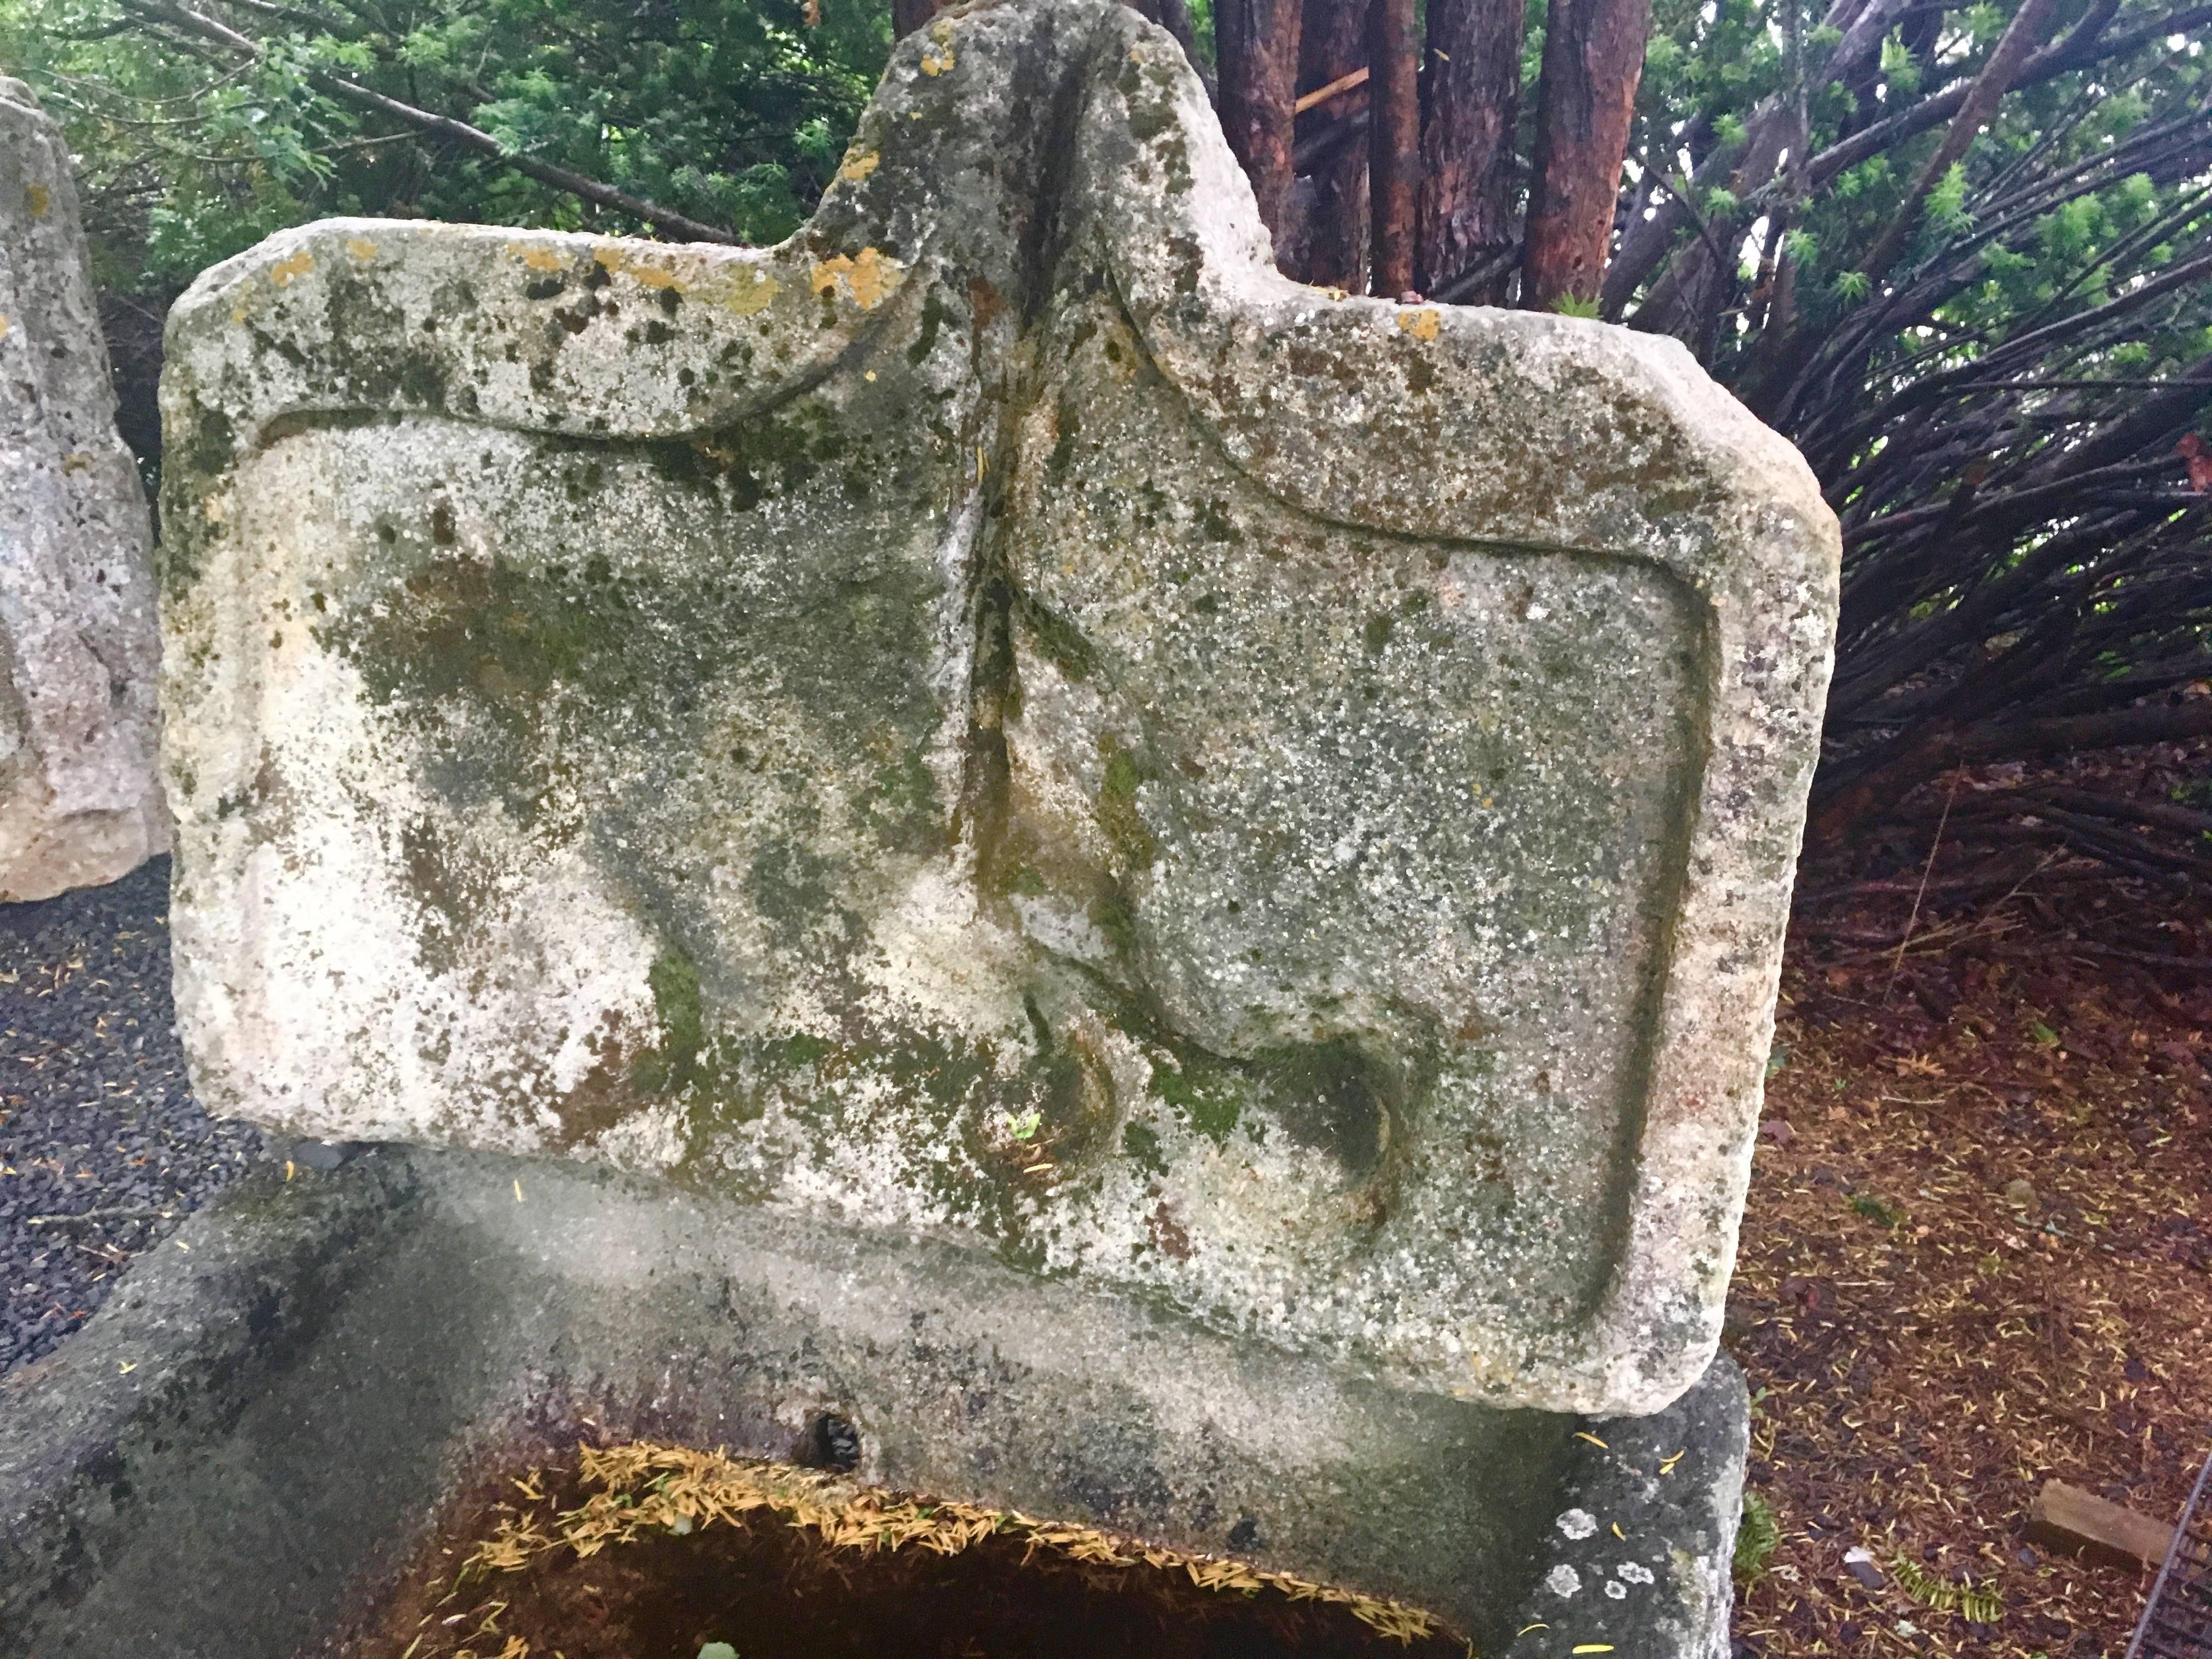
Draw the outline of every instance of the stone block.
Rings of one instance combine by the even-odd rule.
[[[158,627],[151,563],[152,524],[134,459],[120,438],[66,143],[22,82],[0,76],[0,902],[32,900],[116,879],[167,846],[168,825],[156,777]]]
[[[1838,537],[1808,469],[1669,342],[1563,317],[1346,299],[1283,279],[1199,82],[1170,37],[1105,0],[1012,0],[946,15],[901,46],[814,221],[778,248],[745,250],[443,225],[337,221],[287,233],[205,274],[173,313],[164,386],[167,779],[179,815],[178,1002],[208,1105],[321,1142],[396,1139],[588,1158],[879,1235],[958,1238],[1026,1274],[1133,1294],[1197,1323],[1417,1389],[1560,1411],[1652,1412],[1682,1393],[1712,1357],[1755,1122],[1789,893],[1830,659]]]

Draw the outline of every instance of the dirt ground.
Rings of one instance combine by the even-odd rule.
[[[1781,1540],[1741,1601],[1736,1634],[1748,1656],[1960,1654],[2079,1659],[2124,1654],[2152,1577],[2045,1553],[2022,1535],[2031,1497],[2054,1476],[2171,1523],[2212,1443],[2212,909],[2185,882],[2124,878],[2079,860],[1982,848],[1920,864],[1899,855],[1886,873],[1805,872],[1726,1335],[1756,1395],[1750,1486],[1776,1513]]]

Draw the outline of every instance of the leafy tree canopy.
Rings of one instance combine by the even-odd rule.
[[[164,293],[276,229],[330,214],[412,216],[636,233],[647,228],[463,147],[342,101],[309,79],[317,71],[339,75],[410,106],[462,120],[514,150],[552,162],[756,242],[777,240],[800,223],[830,176],[891,45],[888,12],[862,0],[336,0],[299,6],[244,0],[199,12],[258,43],[252,57],[178,23],[182,8],[119,6],[112,0],[0,0],[0,64],[25,79],[67,129],[81,167],[88,220],[108,284]]]

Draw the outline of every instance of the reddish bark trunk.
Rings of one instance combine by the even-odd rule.
[[[1529,308],[1549,309],[1564,295],[1594,302],[1601,282],[1649,27],[1650,0],[1557,0],[1548,13],[1539,92],[1538,126],[1522,276],[1522,303]]]
[[[1526,0],[1428,0],[1415,283],[1430,293],[1504,248],[1511,240],[1513,143],[1518,106]],[[1502,282],[1473,298],[1492,303],[1502,296]]]
[[[1285,228],[1293,180],[1293,127],[1301,32],[1301,0],[1217,0],[1216,20],[1220,118],[1226,136],[1253,185],[1261,216],[1271,233],[1279,238]]]
[[[1370,289],[1376,295],[1394,298],[1414,289],[1418,185],[1420,160],[1420,123],[1418,74],[1420,52],[1415,0],[1372,0],[1369,36],[1370,110],[1370,188],[1371,209]]]
[[[902,39],[931,21],[939,9],[937,0],[892,0],[892,22],[895,39]]]
[[[1369,210],[1366,145],[1357,142],[1342,144],[1315,167],[1305,270],[1292,273],[1306,282],[1360,294],[1366,290]],[[1305,0],[1299,82],[1301,95],[1317,90],[1366,65],[1368,0]],[[1364,87],[1340,94],[1304,118],[1314,125],[1355,121],[1367,112],[1369,93]]]

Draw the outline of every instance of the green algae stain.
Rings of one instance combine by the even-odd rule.
[[[1133,953],[1139,943],[1135,908],[1132,901],[1109,881],[1099,889],[1086,907],[1086,918],[1124,958]]]
[[[1089,678],[1097,667],[1095,652],[1078,626],[1025,593],[1015,599],[1015,613],[1023,630],[1023,643],[1036,650],[1068,681],[1078,684]]]
[[[1103,783],[1094,807],[1098,823],[1127,869],[1149,869],[1159,856],[1160,842],[1141,815],[1137,799],[1139,787],[1152,775],[1135,753],[1110,732],[1097,740],[1105,762]]]
[[[1063,480],[1074,459],[1080,434],[1080,416],[1072,404],[1066,404],[1057,412],[1058,437],[1047,459],[1047,471],[1054,483]]]
[[[653,999],[660,1042],[632,1062],[632,1080],[642,1093],[662,1094],[679,1091],[696,1080],[706,1035],[699,975],[695,963],[679,950],[669,949],[657,957],[648,970],[648,986]]]
[[[740,421],[702,438],[658,440],[641,443],[637,447],[661,476],[675,484],[725,493],[730,506],[748,512],[767,499],[803,490],[824,471],[847,458],[852,442],[833,414],[821,403],[812,402]],[[850,483],[841,477],[841,488]]]
[[[857,804],[862,820],[884,847],[898,851],[925,854],[939,849],[945,841],[946,817],[926,749],[916,745],[895,760],[877,768]]]
[[[1391,1066],[1379,1062],[1349,1038],[1336,1038],[1328,1042],[1261,1050],[1254,1056],[1272,1117],[1297,1145],[1330,1152],[1356,1178],[1373,1172],[1389,1139],[1389,1120],[1404,1109],[1405,1085]]]
[[[932,287],[925,295],[921,320],[916,339],[908,349],[906,355],[909,364],[918,367],[927,360],[934,348],[944,324],[951,318],[951,313],[944,303],[937,287]]]
[[[1168,1167],[1158,1133],[1148,1126],[1133,1121],[1126,1126],[1122,1136],[1122,1147],[1125,1154],[1142,1168],[1153,1174],[1164,1176]]]
[[[1150,1091],[1178,1112],[1193,1129],[1222,1146],[1237,1127],[1242,1113],[1240,1079],[1224,1068],[1219,1070],[1191,1054],[1183,1054],[1175,1065],[1154,1064],[1149,1085]]]
[[[622,694],[634,677],[614,647],[635,623],[635,607],[619,587],[579,594],[501,556],[487,561],[442,556],[411,570],[399,585],[404,604],[380,618],[356,619],[336,630],[339,644],[349,645],[373,699],[382,703],[470,694],[519,726],[534,726],[544,696],[556,682],[613,677],[602,689],[610,695]],[[432,540],[450,540],[450,535],[434,514]]]

